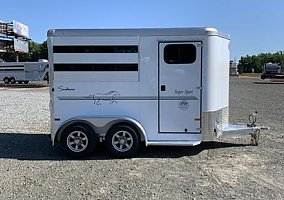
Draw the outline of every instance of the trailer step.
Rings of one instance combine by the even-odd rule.
[[[145,144],[148,146],[195,146],[200,144],[202,142],[199,140],[189,140],[184,141],[149,141]]]

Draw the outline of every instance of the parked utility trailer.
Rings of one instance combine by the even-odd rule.
[[[19,83],[23,83],[27,84],[30,81],[35,81],[48,80],[49,66],[47,60],[40,60],[37,62],[4,62],[0,63],[0,80],[3,80],[5,84],[9,84],[9,83],[13,84],[17,82]]]
[[[195,146],[204,141],[213,141],[223,134],[228,136],[248,134],[257,135],[259,131],[259,127],[243,125],[229,125],[228,121],[229,111],[229,44],[230,40],[229,36],[220,32],[213,28],[174,28],[168,29],[80,30],[66,30],[62,29],[48,30],[48,45],[50,66],[51,124],[51,139],[53,143],[59,142],[68,154],[75,157],[85,156],[94,150],[95,142],[104,142],[108,150],[114,155],[120,157],[132,156],[137,150],[141,140],[147,145]]]
[[[237,63],[234,61],[230,61],[230,76],[239,76],[239,73]]]
[[[282,73],[281,72],[281,66],[275,63],[268,62],[270,63],[265,63],[263,67],[263,71],[261,75],[261,79],[284,79],[284,74]]]

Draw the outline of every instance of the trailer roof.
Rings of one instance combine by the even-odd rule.
[[[156,35],[171,36],[180,35],[178,36],[199,35],[211,35],[223,37],[229,39],[230,39],[230,36],[221,32],[214,28],[198,27],[194,27],[192,28],[155,28],[133,29],[50,29],[47,34],[48,37],[56,37],[89,36],[135,36],[139,35],[146,36],[152,36]]]

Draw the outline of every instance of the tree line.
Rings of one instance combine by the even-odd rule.
[[[284,66],[284,53],[283,51],[279,51],[275,53],[263,53],[256,55],[248,56],[248,55],[245,57],[241,57],[241,59],[239,61],[238,67],[242,69],[244,73],[249,73],[253,71],[256,73],[261,73],[262,71],[262,69],[265,63],[269,63],[269,62],[278,64],[279,65],[283,68]]]

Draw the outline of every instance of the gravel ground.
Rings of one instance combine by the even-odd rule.
[[[92,157],[82,160],[73,160],[65,158],[57,148],[52,148],[48,137],[49,127],[49,111],[48,107],[49,99],[48,88],[32,84],[29,88],[17,87],[5,87],[0,84],[0,199],[284,199],[284,172],[283,168],[284,152],[284,129],[283,125],[284,109],[284,84],[266,84],[255,79],[232,78],[230,82],[230,122],[248,122],[247,116],[256,109],[259,113],[258,121],[265,125],[270,126],[271,130],[263,132],[260,145],[256,147],[249,145],[251,138],[229,139],[214,143],[204,143],[195,147],[154,147],[142,148],[134,159],[111,159],[105,151],[103,146],[99,146]]]

